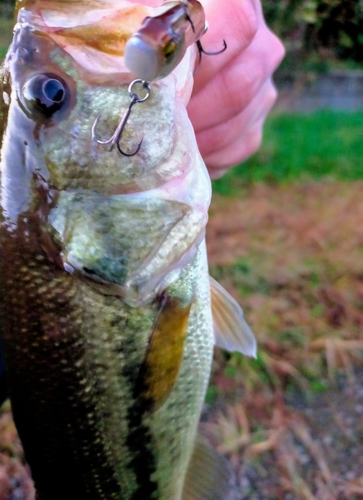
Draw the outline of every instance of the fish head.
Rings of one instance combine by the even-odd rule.
[[[1,157],[2,207],[4,215],[15,225],[19,217],[29,213],[41,214],[42,224],[48,224],[66,270],[81,273],[105,283],[121,286],[120,294],[136,304],[152,299],[166,277],[192,260],[204,234],[210,197],[210,181],[184,106],[190,97],[194,56],[190,49],[180,64],[168,77],[152,84],[148,100],[135,104],[120,139],[120,148],[131,152],[142,141],[138,154],[126,156],[104,144],[113,135],[126,111],[130,109],[132,76],[125,66],[122,49],[133,28],[138,26],[145,13],[145,7],[120,1],[117,7],[98,1],[91,17],[78,24],[82,13],[77,10],[78,19],[61,15],[67,2],[50,3],[36,2],[20,9],[12,43],[4,65],[3,82],[3,109],[6,116]],[[115,45],[121,47],[109,49],[107,39],[115,30],[115,18],[118,28]],[[144,88],[133,90],[143,96]],[[138,230],[133,229],[139,218]]]

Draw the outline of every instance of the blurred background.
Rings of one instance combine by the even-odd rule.
[[[363,2],[355,0],[262,0],[268,25],[283,39],[287,54],[274,79],[280,92],[278,102],[266,124],[262,147],[252,158],[215,182],[208,241],[212,274],[238,299],[257,338],[259,347],[257,360],[249,360],[237,354],[227,355],[216,350],[214,373],[208,395],[205,430],[217,446],[231,457],[241,485],[241,499],[348,500],[363,498],[363,237]]]
[[[262,0],[268,24],[283,40],[288,54],[274,78],[280,94],[276,106],[266,124],[262,147],[252,158],[213,183],[214,193],[208,229],[208,246],[212,273],[240,302],[258,341],[258,358],[254,360],[216,350],[212,377],[202,418],[202,430],[216,447],[228,456],[237,474],[241,492],[238,500],[352,500],[363,498],[363,156],[363,0]],[[6,407],[0,419],[0,500],[30,500],[32,491],[22,464],[21,450]],[[13,2],[2,0],[0,4],[0,58],[4,57],[11,38]]]

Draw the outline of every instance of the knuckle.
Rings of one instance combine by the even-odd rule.
[[[251,67],[246,67],[242,73],[241,71],[241,81],[242,85],[243,93],[247,91],[250,97],[253,97],[265,82],[267,78],[266,69],[263,64],[255,64]]]
[[[283,59],[285,55],[285,48],[283,44],[279,38],[272,32],[270,30],[270,40],[269,44],[271,48],[271,60],[273,71],[277,68]]]
[[[231,132],[233,135],[233,131],[231,131],[231,121],[226,121],[221,123],[210,129],[208,129],[199,134],[199,142],[203,147],[203,151],[208,154],[212,154],[226,148],[231,140]]]
[[[244,82],[240,74],[238,78],[234,78],[226,72],[222,77],[223,100],[225,107],[225,111],[230,118],[239,114],[246,106],[252,99],[253,94],[252,89],[252,85],[248,76],[247,79],[249,81]],[[243,91],[240,91],[242,87]]]
[[[235,22],[240,26],[239,30],[245,40],[245,46],[252,42],[257,33],[259,25],[259,19],[257,11],[252,1],[247,1],[249,2],[244,2],[243,7],[239,5],[234,9],[234,13]]]
[[[209,156],[205,159],[207,164],[210,169],[214,169],[216,171],[221,171],[243,162],[258,150],[262,141],[262,127],[258,127],[253,131],[243,137],[243,140],[239,139],[234,142],[233,145],[230,145]]]
[[[266,106],[269,111],[272,108],[276,101],[278,96],[278,92],[276,87],[271,81],[271,83],[268,90],[266,98]]]
[[[253,65],[252,68],[249,64],[244,67],[240,65],[236,65],[231,71],[221,74],[222,84],[221,88],[224,96],[223,101],[230,117],[236,116],[248,106],[254,99],[266,78],[265,72],[262,65]]]

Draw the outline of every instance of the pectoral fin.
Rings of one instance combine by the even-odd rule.
[[[248,356],[256,358],[257,344],[254,336],[250,328],[246,322],[241,308],[234,298],[216,281],[210,276],[211,294],[212,312],[214,328],[215,340],[216,345],[229,351],[238,351]]]
[[[183,359],[185,342],[188,326],[188,322],[191,303],[185,306],[177,299],[170,296],[165,296],[162,303],[160,311],[156,319],[147,352],[142,366],[140,370],[139,379],[137,382],[137,396],[143,399],[148,409],[154,411],[162,405],[169,395],[177,379]]]
[[[195,445],[194,450],[185,479],[182,500],[236,500],[236,480],[232,469],[228,461],[200,437],[198,435]]]

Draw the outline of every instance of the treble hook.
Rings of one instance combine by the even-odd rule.
[[[196,44],[198,52],[198,61],[195,67],[193,75],[194,76],[196,75],[198,71],[201,64],[203,54],[210,56],[213,56],[218,55],[224,52],[227,48],[227,44],[225,40],[223,38],[223,47],[221,50],[214,52],[205,51],[199,39],[198,41],[197,39]]]
[[[227,44],[225,40],[223,38],[223,47],[221,50],[217,51],[212,51],[214,52],[204,50],[200,40],[197,40],[196,43],[200,57],[201,59],[201,55],[204,54],[210,56],[218,55],[224,52],[227,48]]]
[[[128,120],[131,113],[132,108],[136,103],[140,103],[145,101],[149,98],[151,90],[149,83],[144,80],[136,79],[131,82],[128,88],[128,91],[131,98],[131,101],[126,111],[122,117],[114,133],[110,139],[103,141],[97,139],[96,128],[99,120],[100,114],[96,119],[92,127],[92,140],[101,145],[111,145],[109,152],[111,152],[115,145],[120,153],[125,156],[131,157],[137,154],[140,149],[143,139],[140,142],[136,149],[131,153],[127,153],[122,150],[120,145],[120,141],[124,130]],[[147,90],[146,95],[142,98],[137,95],[133,90],[134,85],[140,83],[141,83],[143,88]]]
[[[199,38],[195,43],[196,43],[197,48],[198,52],[198,62],[195,68],[194,73],[194,77],[197,72],[201,63],[202,59],[202,54],[208,55],[209,56],[213,56],[218,55],[224,52],[227,48],[227,44],[225,40],[223,38],[223,46],[222,50],[210,52],[212,51],[206,51],[203,47],[201,42]],[[184,5],[185,3],[185,14],[187,19],[191,26],[193,32],[195,32],[195,29],[194,24],[188,13],[187,8],[187,2],[182,1]],[[207,21],[205,21],[205,26],[204,31],[202,35],[204,35],[208,30],[209,26]]]

